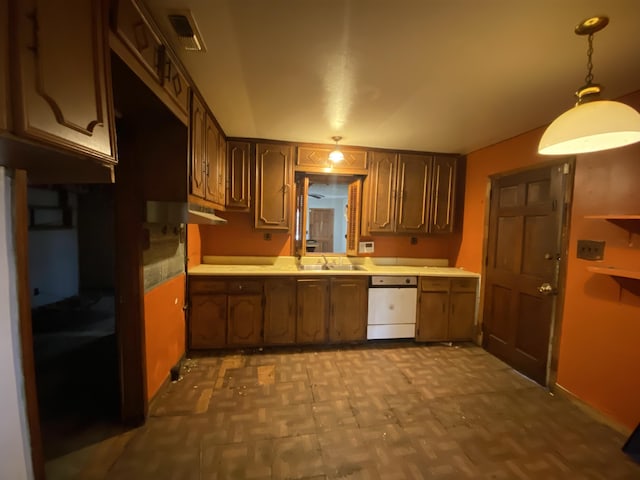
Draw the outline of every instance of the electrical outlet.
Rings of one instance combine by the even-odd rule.
[[[264,233],[263,237],[265,241],[269,241],[273,238],[272,237],[271,233]]]
[[[594,261],[597,260],[603,260],[604,256],[605,241],[583,240],[578,240],[577,245],[577,258]]]
[[[419,242],[418,241],[417,237],[411,237],[410,242],[411,245],[415,245]]]

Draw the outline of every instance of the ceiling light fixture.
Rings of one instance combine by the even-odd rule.
[[[575,27],[575,34],[580,35],[588,35],[587,68],[586,83],[576,92],[577,102],[575,106],[555,119],[544,132],[538,147],[538,153],[545,155],[569,155],[593,152],[621,147],[640,141],[640,114],[631,107],[622,103],[599,99],[603,86],[593,83],[593,68],[592,59],[594,34],[608,25],[609,19],[605,16],[595,16],[584,20]]]
[[[334,140],[335,144],[335,149],[329,153],[329,160],[333,163],[335,163],[340,162],[344,160],[344,156],[342,152],[341,152],[339,148],[338,143],[342,138],[341,136],[333,136],[332,139]]]

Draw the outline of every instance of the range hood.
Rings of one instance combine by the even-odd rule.
[[[216,215],[214,210],[185,202],[155,201],[146,201],[146,223],[182,223],[217,225],[226,224],[227,220]]]

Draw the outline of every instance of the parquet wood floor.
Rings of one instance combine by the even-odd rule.
[[[97,447],[80,470],[77,478],[118,480],[319,479],[572,479],[640,479],[640,467],[621,452],[625,437],[597,421],[565,399],[554,396],[475,345],[416,345],[412,343],[384,344],[315,350],[307,349],[234,353],[188,359],[182,380],[165,386],[154,401],[146,425]]]

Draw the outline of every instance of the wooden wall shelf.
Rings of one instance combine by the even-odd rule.
[[[640,214],[609,214],[607,215],[587,215],[583,218],[590,219],[599,219],[606,220],[610,222],[615,224],[631,233],[640,233]]]
[[[640,271],[631,270],[614,267],[610,267],[588,266],[587,270],[593,273],[607,275],[611,276],[631,279],[640,280]]]

